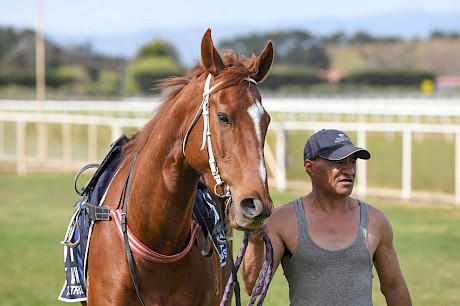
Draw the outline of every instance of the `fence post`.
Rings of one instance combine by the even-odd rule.
[[[286,190],[286,159],[287,141],[287,137],[286,132],[282,123],[280,123],[276,130],[276,159],[277,163],[276,172],[277,170],[276,179],[276,185],[279,190]]]
[[[62,158],[65,164],[69,164],[72,163],[72,146],[71,129],[71,125],[68,123],[63,123],[62,127],[63,129],[63,153]]]
[[[17,168],[17,172],[18,174],[22,174],[26,173],[27,168],[26,165],[26,134],[25,136],[26,128],[26,122],[22,121],[23,120],[18,120],[16,124],[16,148],[17,162],[16,164]]]
[[[268,178],[268,171],[269,169],[276,183],[279,170],[278,168],[276,159],[267,141],[266,140],[264,147],[264,155],[265,163],[267,171],[267,180]]]
[[[402,191],[401,195],[402,199],[410,199],[411,195],[411,175],[412,167],[411,169],[412,161],[412,131],[407,128],[403,130],[402,156]]]
[[[364,161],[359,159],[357,162],[358,162],[357,172],[358,182],[358,188],[357,193],[359,197],[365,197],[367,194],[367,163]],[[366,131],[363,129],[359,129],[357,132],[357,146],[362,148],[366,148]]]
[[[111,140],[112,142],[119,138],[122,134],[122,129],[118,124],[115,124],[111,125],[111,135],[112,139]]]
[[[97,126],[92,124],[88,126],[88,162],[92,162],[97,160]]]
[[[48,137],[47,136],[47,127],[43,119],[42,118],[43,122],[37,123],[37,148],[38,160],[41,162],[46,162],[47,158]]]

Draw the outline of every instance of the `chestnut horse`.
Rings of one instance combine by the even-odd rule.
[[[202,256],[200,245],[203,241],[203,235],[191,220],[196,186],[201,177],[217,192],[231,198],[226,208],[229,223],[232,228],[240,230],[251,230],[261,226],[265,218],[271,214],[273,204],[269,194],[264,157],[264,142],[270,119],[261,102],[261,97],[256,84],[265,78],[273,62],[274,52],[270,40],[260,55],[247,58],[228,51],[222,56],[216,51],[209,28],[201,39],[201,65],[196,65],[182,77],[169,78],[163,81],[160,86],[164,91],[162,103],[153,119],[128,142],[122,163],[109,188],[103,202],[112,209],[112,221],[95,222],[91,236],[88,258],[87,284],[88,305],[140,305],[143,299],[144,305],[220,305],[226,279],[215,251],[211,258]],[[130,242],[133,260],[134,277],[131,276],[123,236],[118,228],[123,215],[118,208],[127,205],[126,216],[129,233],[133,238]],[[134,252],[136,247],[141,248],[141,253]],[[139,286],[136,293],[135,282]]]

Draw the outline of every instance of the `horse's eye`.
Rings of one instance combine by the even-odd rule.
[[[219,122],[225,125],[229,125],[231,124],[231,120],[230,119],[225,113],[219,112],[218,111],[217,117],[218,115]]]

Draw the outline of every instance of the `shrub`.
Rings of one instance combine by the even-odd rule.
[[[306,67],[298,66],[274,66],[270,72],[268,76],[264,81],[262,87],[272,90],[276,90],[282,87],[287,86],[295,87],[300,86],[304,87],[314,85],[322,82],[320,78],[317,75],[315,71],[310,68]]]
[[[185,71],[180,65],[171,58],[166,56],[158,57],[160,56],[152,56],[150,57],[143,57],[132,62],[129,66],[128,71],[129,75],[133,82],[134,88],[130,90],[145,92],[149,90],[152,90],[156,82],[168,77],[182,75]]]
[[[418,70],[372,70],[370,71],[364,71],[351,74],[341,80],[342,85],[343,84],[368,85],[373,86],[419,86],[421,81],[428,79],[433,81],[435,77],[434,73],[426,71]]]

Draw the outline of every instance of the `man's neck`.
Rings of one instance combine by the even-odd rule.
[[[310,194],[306,195],[304,199],[304,203],[317,211],[321,211],[327,213],[341,213],[350,210],[354,205],[355,200],[349,196],[338,197],[334,197],[326,196],[322,194],[319,194],[312,192]]]

